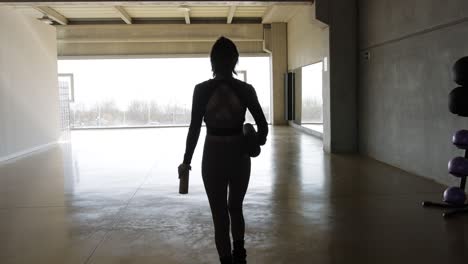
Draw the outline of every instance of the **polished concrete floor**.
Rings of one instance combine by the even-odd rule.
[[[189,195],[178,195],[176,168],[182,158],[187,128],[167,128],[162,129],[104,130],[74,131],[71,143],[0,166],[0,263],[70,264],[75,263],[182,263],[217,263],[211,218],[200,175],[201,141],[194,156]],[[261,156],[253,160],[251,183],[245,201],[246,235],[249,263],[267,264],[338,263],[468,263],[468,217],[463,216],[448,220],[443,219],[439,210],[421,208],[420,203],[423,199],[439,200],[444,187],[424,179],[369,159],[353,156],[323,154],[320,140],[284,127],[273,129]]]

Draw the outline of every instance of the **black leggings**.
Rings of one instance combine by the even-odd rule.
[[[213,136],[207,135],[204,147],[202,165],[202,175],[212,214],[214,224],[216,248],[220,257],[231,255],[230,227],[230,223],[233,241],[244,240],[245,226],[242,207],[244,197],[248,187],[251,163],[250,158],[244,149],[243,138],[240,136]],[[229,197],[228,194],[228,186],[229,188]]]

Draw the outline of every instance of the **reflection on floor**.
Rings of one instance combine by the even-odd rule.
[[[0,263],[68,263],[217,263],[210,214],[200,175],[201,141],[195,154],[189,196],[178,195],[176,168],[182,158],[187,128],[160,129],[107,130],[76,131],[72,133],[72,143],[7,164],[0,166]],[[290,128],[274,128],[260,157],[253,160],[252,179],[245,203],[248,257],[249,263],[265,264],[338,263],[466,263],[468,255],[468,218],[464,216],[446,221],[442,219],[440,211],[420,208],[420,202],[424,199],[439,200],[443,186],[371,160],[354,156],[323,154],[320,140]]]
[[[304,127],[311,130],[316,131],[320,133],[323,133],[323,124],[300,124]]]

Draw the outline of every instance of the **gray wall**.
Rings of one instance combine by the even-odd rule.
[[[359,44],[361,52],[369,51],[371,56],[369,61],[360,56],[359,115],[359,145],[361,153],[389,164],[445,184],[459,183],[447,174],[447,163],[449,159],[463,153],[451,145],[451,136],[454,131],[463,128],[468,128],[468,118],[462,118],[449,113],[447,103],[448,93],[456,86],[450,78],[450,68],[457,59],[468,54],[468,1],[464,0],[437,1],[433,0],[359,0],[360,40]]]
[[[59,136],[59,100],[57,84],[57,53],[55,28],[33,19],[26,17],[7,7],[0,7],[0,162],[56,142]]]
[[[273,115],[272,116],[272,125],[288,125],[287,121],[285,120],[284,109],[284,73],[286,73],[288,68],[287,31],[287,23],[271,23],[271,39],[270,43],[271,51],[271,75],[272,91],[271,106]]]

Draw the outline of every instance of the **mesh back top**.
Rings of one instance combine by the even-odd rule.
[[[233,78],[227,79],[212,79],[199,84],[195,86],[193,97],[192,108],[191,121],[187,138],[186,149],[184,157],[184,163],[190,164],[195,147],[197,143],[203,118],[208,129],[241,129],[245,119],[246,108],[250,111],[258,127],[258,139],[261,146],[265,143],[268,132],[268,125],[260,105],[254,88],[249,84]]]
[[[239,97],[238,92],[234,89],[241,89],[233,85],[234,82],[218,81],[212,84],[213,86],[210,97],[206,106],[204,118],[207,127],[221,129],[233,129],[242,126],[245,120],[246,106]]]

